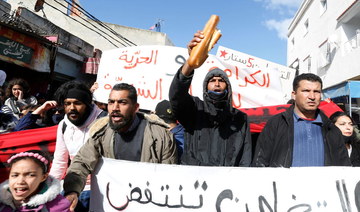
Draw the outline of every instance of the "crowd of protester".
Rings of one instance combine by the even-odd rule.
[[[257,140],[253,151],[248,118],[246,114],[232,107],[232,91],[230,82],[224,71],[218,68],[209,71],[204,80],[203,89],[203,99],[189,95],[188,90],[196,69],[202,65],[192,66],[186,62],[177,72],[170,86],[169,99],[159,102],[153,113],[141,113],[135,87],[126,83],[114,84],[109,96],[107,104],[96,101],[91,93],[98,88],[96,83],[90,88],[80,81],[69,81],[60,86],[50,100],[42,92],[34,95],[25,79],[12,79],[8,82],[0,80],[0,122],[0,133],[5,133],[58,125],[55,150],[52,162],[47,152],[34,150],[18,153],[10,157],[7,162],[10,170],[9,179],[0,184],[0,211],[28,211],[29,208],[39,210],[44,208],[48,211],[89,211],[90,189],[90,177],[100,156],[124,160],[143,162],[205,166],[263,167],[360,166],[360,142],[357,136],[356,123],[345,112],[336,112],[329,118],[318,109],[321,99],[322,83],[321,78],[313,74],[302,74],[294,78],[291,106],[284,112],[270,118]],[[189,52],[205,38],[201,32],[196,32],[188,46]],[[63,187],[59,184],[63,179]]]
[[[57,107],[57,102],[53,100],[47,100],[44,94],[38,92],[35,96],[31,95],[31,88],[26,80],[19,78],[14,78],[7,82],[5,81],[1,87],[0,92],[1,99],[0,106],[1,104],[0,116],[1,124],[0,129],[0,133],[7,133],[11,132],[50,126],[57,125],[64,115],[63,110],[59,107]]]

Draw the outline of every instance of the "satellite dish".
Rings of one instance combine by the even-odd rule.
[[[34,10],[37,12],[38,12],[43,9],[43,5],[45,2],[45,0],[37,0],[35,4]]]
[[[330,44],[331,45],[336,47],[337,49],[339,46],[339,39],[337,35],[335,34],[333,34],[328,37],[328,41]]]
[[[329,36],[328,41],[331,43],[337,43],[338,41],[338,36],[335,34],[333,34]]]

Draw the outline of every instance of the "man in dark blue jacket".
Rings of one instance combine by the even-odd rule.
[[[160,102],[156,106],[155,110],[155,114],[160,118],[168,125],[168,129],[173,135],[176,142],[177,149],[179,162],[180,164],[180,159],[183,153],[184,145],[184,129],[182,125],[178,123],[175,117],[173,112],[169,101],[168,100],[164,100]]]

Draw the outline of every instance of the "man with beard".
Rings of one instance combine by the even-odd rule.
[[[171,133],[166,130],[166,125],[162,122],[150,119],[149,116],[138,112],[139,107],[136,90],[133,86],[125,83],[121,83],[114,86],[111,91],[108,101],[108,107],[109,117],[102,118],[96,121],[90,129],[90,136],[88,141],[86,142],[72,161],[64,181],[64,187],[65,195],[72,203],[70,211],[76,206],[78,200],[78,196],[84,187],[86,182],[86,177],[93,172],[99,158],[103,156],[109,158],[133,161],[170,164],[177,164],[177,155],[176,146]]]
[[[102,110],[92,103],[92,95],[88,87],[83,83],[76,81],[69,81],[58,88],[55,93],[55,97],[58,104],[64,108],[65,115],[63,120],[58,125],[56,145],[54,154],[54,158],[50,172],[51,175],[60,180],[63,179],[69,163],[87,140],[89,136],[88,135],[89,127],[96,119],[106,115]],[[75,211],[88,211],[90,194],[90,184],[88,184],[85,190],[81,195],[81,203]]]
[[[269,120],[260,135],[257,142],[252,166],[263,167],[298,167],[321,166],[351,166],[350,162],[343,138],[340,131],[328,118],[325,114],[318,109],[321,99],[322,85],[322,81],[320,77],[311,73],[305,73],[294,77],[292,96],[294,100],[294,104],[284,112],[276,115]]]
[[[218,68],[210,70],[205,77],[203,84],[203,100],[189,94],[189,89],[194,75],[195,69],[199,68],[202,64],[195,66],[191,66],[187,60],[175,75],[169,91],[169,97],[173,112],[176,118],[183,126],[185,130],[184,137],[184,151],[181,159],[181,163],[187,165],[210,166],[249,166],[251,162],[251,138],[247,115],[232,106],[232,92],[231,85],[226,73],[222,70]],[[189,52],[204,39],[204,34],[200,31],[194,34],[194,37],[188,45]]]

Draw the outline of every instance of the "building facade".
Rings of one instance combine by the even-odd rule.
[[[322,78],[325,91],[338,84],[350,80],[360,80],[360,1],[356,0],[304,0],[292,21],[288,29],[287,62],[287,66],[297,69],[297,74],[306,73],[313,73],[318,75]],[[356,105],[357,100],[352,99]]]
[[[304,73],[308,72],[320,75],[324,81],[324,88],[332,86],[342,81],[350,79],[357,79],[360,74],[360,37],[360,1],[354,0],[345,0],[341,1],[327,0],[304,0],[296,14],[288,29],[287,65],[297,69],[299,73]]]
[[[85,10],[82,9],[80,5],[76,5],[75,1],[46,0],[42,5],[42,9],[36,11],[35,7],[37,0],[29,0],[25,1],[19,0],[7,0],[7,2],[11,4],[12,8],[21,7],[28,9],[38,16],[43,17],[58,26],[94,46],[95,49],[99,49],[102,51],[118,48],[131,46],[150,45],[166,45],[175,46],[165,33],[157,32],[125,26],[109,23],[102,22],[89,14],[85,14]],[[69,4],[68,2],[73,2],[73,4]]]

